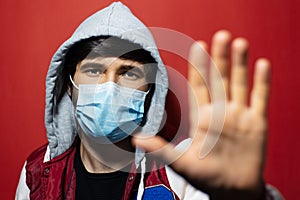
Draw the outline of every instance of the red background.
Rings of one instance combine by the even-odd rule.
[[[241,36],[247,37],[251,45],[250,63],[260,56],[268,57],[273,62],[273,71],[269,118],[270,122],[270,127],[265,175],[267,181],[279,188],[287,199],[298,199],[300,171],[298,167],[300,160],[298,155],[300,144],[300,138],[297,128],[300,122],[298,114],[300,110],[300,94],[298,90],[300,85],[300,70],[297,60],[300,56],[299,42],[300,30],[300,25],[297,21],[300,17],[299,9],[300,3],[295,0],[244,0],[213,0],[205,1],[187,0],[183,1],[167,0],[124,0],[134,13],[149,26],[169,28],[186,34],[195,39],[210,40],[213,33],[217,30],[225,28],[231,31],[234,37]],[[37,147],[46,142],[45,133],[43,122],[45,86],[45,77],[50,59],[57,48],[73,31],[83,19],[112,2],[108,0],[61,0],[44,1],[36,0],[27,1],[11,0],[1,0],[0,5],[0,25],[1,29],[0,50],[0,80],[1,102],[0,107],[1,135],[0,146],[1,150],[0,191],[0,199],[13,199],[21,168],[28,154]],[[169,64],[173,62],[168,55],[164,57]],[[181,72],[186,75],[186,70],[182,67]],[[176,69],[179,65],[174,65]]]

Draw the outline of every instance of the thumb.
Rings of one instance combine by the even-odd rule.
[[[176,150],[175,151],[175,146],[159,136],[148,137],[138,136],[134,136],[132,140],[133,145],[140,148],[144,149],[147,153],[162,161],[167,164],[171,164],[172,163],[179,158],[180,154],[181,153]]]

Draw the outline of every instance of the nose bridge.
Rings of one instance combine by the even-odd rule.
[[[108,66],[100,77],[99,76],[98,84],[103,84],[101,83],[109,82],[109,81],[117,83],[118,79],[117,73],[115,67],[113,65],[109,65],[111,66]]]

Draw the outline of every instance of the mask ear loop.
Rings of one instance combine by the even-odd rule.
[[[69,78],[73,86],[78,90],[79,90],[79,88],[74,82],[70,74],[69,77]]]
[[[74,92],[72,92],[71,96],[73,107],[73,114],[75,125],[75,129],[77,133],[81,138],[80,133],[80,131],[81,129],[79,124],[77,120],[76,113],[76,101],[73,99],[75,99],[74,96]],[[79,90],[79,88],[74,82],[71,75],[69,75],[69,78],[74,88],[77,88],[75,89]]]

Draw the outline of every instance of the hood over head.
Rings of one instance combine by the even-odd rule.
[[[58,105],[55,101],[54,91],[58,68],[62,68],[65,55],[69,48],[75,43],[81,40],[96,36],[115,36],[140,45],[146,50],[150,52],[152,56],[158,63],[158,67],[156,77],[156,82],[155,91],[153,95],[147,117],[147,120],[141,131],[150,135],[156,134],[159,130],[164,113],[165,100],[168,89],[168,80],[166,71],[151,33],[145,25],[137,18],[136,18],[126,6],[119,2],[115,2],[87,18],[75,31],[72,36],[61,45],[52,58],[46,79],[46,98],[45,123],[50,151],[50,157],[53,158],[65,152],[72,144],[77,134],[75,127],[73,104],[67,93],[65,93]],[[136,163],[138,163],[143,155],[142,151],[137,151],[136,156]]]

